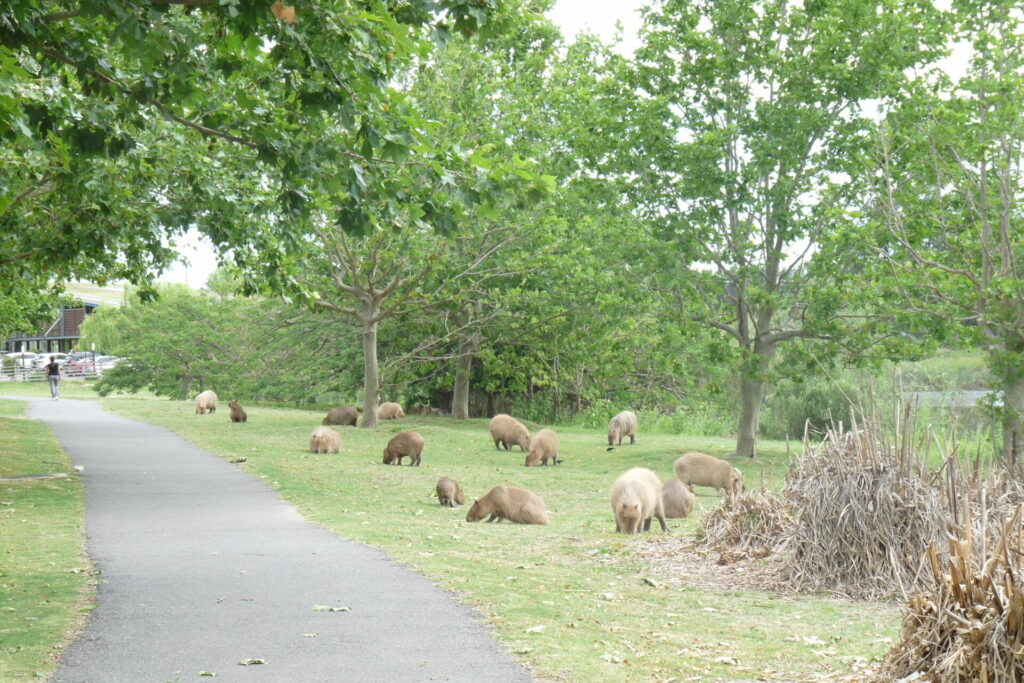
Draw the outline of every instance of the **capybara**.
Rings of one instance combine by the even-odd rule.
[[[727,462],[706,454],[698,452],[688,452],[676,460],[674,466],[676,475],[683,484],[706,486],[716,488],[720,493],[735,494],[743,491],[743,486],[741,474]]]
[[[550,521],[542,499],[529,490],[498,485],[494,487],[483,497],[475,501],[467,513],[466,522],[474,522],[487,518],[487,522],[501,521],[506,519],[514,523],[546,525]]]
[[[358,418],[358,410],[355,406],[346,405],[344,406],[336,407],[330,410],[322,422],[322,425],[333,425],[356,426]]]
[[[237,400],[229,400],[230,414],[230,418],[232,422],[247,422],[247,413],[238,402]]]
[[[463,493],[460,485],[454,480],[446,476],[442,476],[438,481],[436,485],[436,491],[439,502],[442,506],[446,505],[454,508],[456,504],[461,505],[465,502]]]
[[[530,434],[527,428],[517,420],[506,414],[498,414],[490,421],[489,426],[490,433],[497,449],[503,448],[510,451],[512,445],[519,445],[523,452],[528,452],[530,447]]]
[[[635,437],[637,429],[637,420],[636,415],[632,412],[627,410],[621,412],[613,417],[610,421],[608,429],[608,451],[612,450],[614,446],[621,445],[623,437],[629,436],[631,445],[635,445]]]
[[[393,419],[405,417],[405,414],[401,407],[398,403],[390,402],[386,402],[379,405],[378,410],[378,419]]]
[[[195,400],[195,413],[198,414],[214,413],[216,409],[218,398],[216,393],[211,390],[207,390],[200,393]]]
[[[425,442],[422,436],[413,431],[405,431],[397,434],[390,440],[384,451],[383,463],[387,465],[391,464],[400,465],[403,457],[410,456],[410,466],[419,466]]]
[[[309,449],[311,453],[339,453],[341,440],[338,432],[328,427],[322,426],[316,428],[311,435],[309,445]]]
[[[547,466],[549,457],[552,461],[552,465],[556,465],[560,462],[557,457],[558,439],[557,435],[552,429],[542,429],[535,434],[530,440],[530,449],[526,457],[525,466],[534,466],[540,463]]]
[[[695,494],[690,486],[681,482],[678,478],[671,478],[662,483],[662,492],[663,510],[666,518],[685,518],[692,512],[695,501]]]
[[[643,531],[649,531],[652,517],[657,517],[664,532],[668,532],[668,528],[665,521],[661,493],[661,483],[656,474],[647,468],[635,467],[622,474],[615,482],[611,490],[610,498],[616,522],[616,532],[634,534]]]

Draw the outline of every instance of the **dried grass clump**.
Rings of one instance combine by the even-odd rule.
[[[906,438],[899,447],[889,446],[874,425],[857,428],[856,423],[852,429],[830,428],[820,446],[813,446],[805,439],[804,454],[791,467],[784,494],[794,509],[794,520],[779,551],[779,574],[782,585],[797,591],[831,590],[848,597],[878,599],[905,594],[918,584],[923,554],[930,544],[942,539],[946,525],[941,491],[927,470],[926,457],[920,457]]]
[[[766,556],[774,550],[784,532],[791,524],[791,515],[785,501],[778,495],[761,490],[755,489],[726,497],[722,503],[703,515],[697,533],[698,537],[711,547],[721,552],[721,560],[736,554],[758,557]]]
[[[1024,542],[1022,538],[1021,506],[1005,519],[998,542],[990,545],[983,534],[978,545],[985,549],[980,562],[973,543],[973,525],[970,519],[960,528],[957,538],[949,538],[948,572],[942,572],[939,554],[934,544],[929,546],[930,584],[927,589],[909,599],[903,621],[901,639],[886,656],[884,673],[894,679],[912,676],[938,682],[983,681],[1024,681],[1024,568],[1021,564]]]

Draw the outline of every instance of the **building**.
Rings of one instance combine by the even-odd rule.
[[[66,292],[76,295],[84,302],[80,305],[62,306],[53,320],[42,322],[37,329],[30,332],[17,332],[6,339],[3,343],[4,353],[27,351],[38,353],[67,352],[76,348],[81,332],[81,327],[87,317],[96,311],[102,305],[120,306],[124,298],[124,286],[120,285],[102,287],[91,283],[69,283]]]

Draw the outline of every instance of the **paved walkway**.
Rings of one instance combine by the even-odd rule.
[[[376,550],[344,540],[303,518],[262,482],[161,428],[115,416],[90,401],[32,400],[28,415],[50,425],[76,464],[84,467],[88,553],[101,573],[97,608],[91,613],[86,631],[65,651],[55,682],[154,683],[209,680],[198,673],[212,672],[222,681],[529,681],[530,673],[504,652],[473,612],[423,577],[400,566]],[[264,664],[240,665],[242,660],[264,660]],[[349,609],[336,611],[316,610],[317,606]]]

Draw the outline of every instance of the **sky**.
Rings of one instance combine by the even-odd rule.
[[[558,0],[548,15],[560,28],[569,41],[582,30],[587,30],[598,35],[610,43],[616,32],[616,22],[621,22],[623,29],[623,43],[620,49],[631,52],[636,46],[635,36],[640,24],[639,14],[635,11],[648,0]],[[188,263],[180,261],[158,278],[160,282],[184,283],[195,289],[201,289],[217,266],[215,251],[211,244],[195,230],[176,240],[179,252]]]

